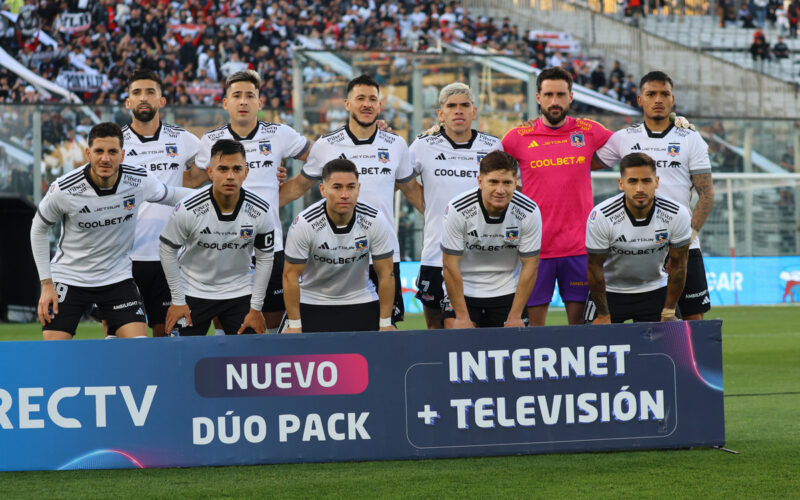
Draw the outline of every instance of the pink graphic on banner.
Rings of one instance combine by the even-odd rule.
[[[304,396],[360,394],[367,388],[369,380],[368,365],[367,360],[360,354],[348,353],[344,354],[295,355],[204,358],[195,364],[195,388],[198,394],[206,398],[229,397]]]

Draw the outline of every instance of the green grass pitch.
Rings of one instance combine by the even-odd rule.
[[[435,498],[439,497],[506,498],[800,498],[800,306],[716,308],[707,317],[723,319],[723,348],[727,447],[741,453],[737,455],[712,449],[565,454],[454,459],[176,469],[0,473],[0,498],[209,498],[298,497],[369,498],[380,497]],[[0,325],[0,340],[29,340],[41,338],[38,325],[4,325]],[[91,338],[103,335],[97,325],[84,324],[78,338]],[[401,325],[407,329],[424,328],[424,318],[416,315]],[[563,311],[552,311],[549,324],[565,324]]]

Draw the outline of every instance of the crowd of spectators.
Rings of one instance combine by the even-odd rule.
[[[96,75],[90,88],[71,88],[85,102],[93,104],[118,104],[125,95],[125,82],[134,69],[145,66],[154,70],[164,79],[167,101],[176,104],[212,105],[221,98],[222,83],[228,74],[248,67],[259,72],[265,81],[261,90],[268,108],[291,108],[292,58],[296,46],[325,50],[440,51],[443,42],[460,41],[497,53],[527,58],[537,68],[556,64],[573,68],[576,80],[626,101],[629,88],[624,75],[609,74],[607,79],[585,74],[589,67],[581,59],[549,50],[546,41],[530,39],[506,18],[500,22],[484,17],[475,17],[458,2],[399,0],[234,0],[122,0],[10,0],[0,6],[0,45],[14,58],[45,79],[59,83],[59,76],[67,73]],[[34,102],[46,100],[34,87],[3,67],[0,71],[0,102]],[[306,83],[330,80],[334,75],[320,66],[305,65],[302,76]]]

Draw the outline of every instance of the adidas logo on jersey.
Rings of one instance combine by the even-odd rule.
[[[477,237],[478,237],[478,235],[477,230],[472,230],[467,233],[468,236]]]
[[[347,158],[345,154],[343,152],[338,158],[338,159],[342,159],[346,160]]]
[[[445,157],[444,153],[440,153],[439,155],[434,158],[437,160],[447,160],[446,155]]]
[[[211,234],[211,232],[210,228],[206,227],[201,231],[201,234]]]
[[[705,296],[702,302],[703,306],[705,304],[710,304],[710,300],[708,296]]]
[[[639,143],[636,143],[631,149],[631,151],[641,151],[641,147],[640,147]]]
[[[88,206],[85,206],[78,212],[86,214],[87,213],[91,213],[91,211]]]
[[[330,248],[327,242],[323,242],[318,248],[319,249],[329,250]]]
[[[615,241],[621,242],[625,242],[627,241],[624,235],[622,235]]]
[[[135,150],[131,149],[127,151],[126,150],[126,155],[129,156],[137,156],[137,154]]]

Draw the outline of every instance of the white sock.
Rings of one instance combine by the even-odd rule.
[[[117,338],[116,335],[106,335],[105,339],[113,339]]]
[[[224,329],[215,329],[215,336],[224,336],[225,334],[225,333]]]

